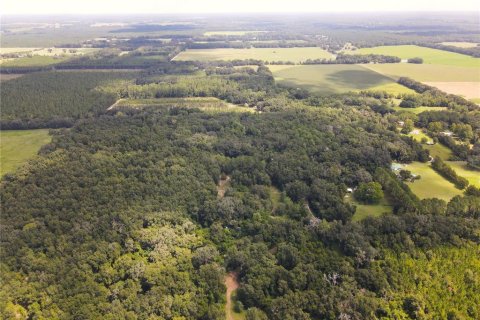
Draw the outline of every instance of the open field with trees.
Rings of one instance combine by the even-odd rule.
[[[38,130],[6,131],[4,130],[0,131],[0,177],[7,173],[13,173],[19,167],[37,154],[41,146],[45,145],[51,141],[51,137],[46,129],[38,129]]]
[[[390,88],[394,92],[399,92],[403,91],[402,86],[395,83],[392,79],[358,65],[313,65],[291,66],[281,66],[271,65],[269,67],[278,83],[293,87],[299,87],[307,89],[313,92],[330,93],[334,93],[350,91],[365,90],[373,88],[376,90],[386,89]],[[407,87],[404,92],[412,92]]]
[[[287,62],[299,63],[309,59],[332,59],[333,55],[325,50],[317,47],[304,47],[302,48],[261,48],[239,49],[232,49],[228,48],[224,49],[190,49],[182,52],[174,58],[174,60],[181,61],[204,61],[227,60],[235,60],[254,59],[269,62],[276,62],[280,61]]]
[[[458,189],[450,182],[432,169],[429,163],[413,162],[404,166],[406,170],[410,171],[416,175],[420,175],[420,179],[408,184],[410,188],[420,199],[431,198],[436,198],[448,201],[456,195],[461,195],[462,191]]]
[[[432,64],[447,65],[463,67],[471,67],[480,68],[480,59],[469,56],[447,51],[411,45],[400,45],[398,46],[384,46],[369,48],[361,48],[350,53],[359,54],[379,54],[396,56],[405,59],[418,57],[422,58],[424,64]]]

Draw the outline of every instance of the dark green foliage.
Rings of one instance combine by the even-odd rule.
[[[377,182],[370,182],[366,183],[361,183],[355,191],[354,194],[355,198],[359,201],[364,203],[373,204],[377,203],[382,199],[384,195],[382,189],[382,185]]]
[[[76,120],[82,117],[92,116],[104,113],[109,106],[115,102],[117,98],[115,94],[97,90],[97,86],[121,79],[132,79],[135,75],[134,73],[104,72],[47,72],[28,74],[20,78],[2,83],[1,97],[2,105],[2,120],[1,124],[3,129],[16,129],[54,127],[69,127]]]
[[[435,157],[431,164],[433,169],[448,180],[455,184],[456,188],[463,189],[467,187],[469,183],[468,180],[462,177],[458,176],[454,170],[439,157]]]

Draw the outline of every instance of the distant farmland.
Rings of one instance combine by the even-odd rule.
[[[290,61],[295,63],[299,63],[308,59],[332,59],[333,55],[325,50],[317,47],[308,47],[304,48],[261,48],[239,49],[226,48],[218,49],[193,49],[182,52],[174,58],[174,60],[189,61],[207,61],[224,60],[247,59],[255,59],[269,62],[274,61]]]
[[[385,90],[394,93],[414,93],[413,91],[398,84],[395,81],[388,77],[368,69],[360,65],[317,65],[283,66],[271,65],[269,67],[278,83],[289,86],[305,88],[313,92],[324,93],[337,93],[349,91],[355,91],[371,89],[374,90]]]
[[[423,58],[425,64],[432,64],[447,65],[469,67],[480,67],[480,58],[474,58],[470,56],[447,51],[411,45],[402,45],[400,46],[382,46],[370,48],[364,48],[353,51],[348,51],[345,53],[356,54],[379,54],[396,56],[402,59],[407,59],[417,57]]]

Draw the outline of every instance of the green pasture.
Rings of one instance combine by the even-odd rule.
[[[40,147],[50,142],[51,138],[48,133],[49,130],[45,129],[38,129],[36,130],[12,130],[0,131],[0,175],[2,176],[6,173],[10,173],[15,171],[19,167],[31,158],[36,155]]]

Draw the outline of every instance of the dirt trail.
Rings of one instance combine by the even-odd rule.
[[[225,194],[228,184],[230,181],[230,177],[228,176],[227,175],[225,179],[221,179],[219,182],[217,189],[218,198],[223,198]]]
[[[118,99],[116,102],[109,107],[108,106],[107,110],[111,110],[115,108],[122,100],[125,100],[123,99]]]
[[[237,274],[232,272],[225,277],[225,284],[227,289],[226,292],[226,304],[225,308],[226,312],[226,319],[229,320],[234,320],[232,308],[232,298],[231,300],[232,292],[235,291],[239,286],[239,284],[237,280]]]

